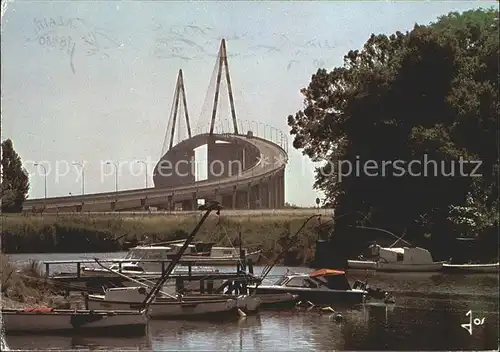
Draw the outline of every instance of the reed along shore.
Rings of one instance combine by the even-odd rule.
[[[135,215],[105,214],[36,215],[2,214],[2,252],[7,254],[32,253],[89,253],[122,251],[136,244],[166,241],[185,238],[196,225],[201,216],[200,214],[171,214],[159,215],[146,213]],[[288,232],[294,234],[302,225],[309,215],[258,214],[235,216],[217,216],[213,214],[207,219],[194,241],[216,242],[220,246],[238,246],[240,232],[243,246],[249,250],[263,249],[262,262],[281,252]],[[300,240],[288,253],[284,259],[287,265],[301,265],[308,264],[314,256],[314,246],[317,236],[318,220],[312,219],[300,234]],[[328,221],[327,216],[320,221]]]

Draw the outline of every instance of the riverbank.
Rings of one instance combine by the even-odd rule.
[[[185,215],[179,214],[162,216],[145,214],[133,215],[108,214],[104,215],[92,214],[76,214],[55,216],[31,215],[2,215],[2,251],[7,254],[16,253],[72,253],[121,251],[140,242],[158,242],[184,238],[196,225],[202,215],[189,213]],[[262,249],[264,259],[269,258],[281,252],[284,236],[288,233],[295,233],[309,216],[301,215],[285,215],[277,214],[254,216],[248,215],[219,217],[212,213],[196,237],[198,241],[215,242],[223,246],[237,246],[240,232],[243,246],[251,250]],[[299,242],[288,253],[284,260],[289,265],[299,265],[308,264],[314,256],[314,245],[317,237],[315,228],[318,224],[318,220],[312,220],[301,233]],[[329,219],[322,219],[323,223]]]
[[[48,281],[43,276],[40,264],[38,262],[32,261],[27,265],[21,268],[17,268],[9,262],[7,256],[0,255],[1,308],[15,309],[36,308],[45,307],[70,308],[72,303],[57,293],[53,285]]]

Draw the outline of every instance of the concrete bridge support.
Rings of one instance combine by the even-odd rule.
[[[244,169],[244,150],[243,146],[235,143],[217,143],[214,139],[207,144],[207,179],[211,181],[238,175],[242,173]]]

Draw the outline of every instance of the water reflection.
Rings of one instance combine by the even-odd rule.
[[[216,324],[212,322],[170,321],[152,320],[149,325],[147,338],[81,338],[38,336],[34,338],[23,336],[7,336],[8,347],[15,349],[60,350],[78,349],[103,350],[135,350],[180,351],[207,350],[236,351],[259,350],[288,351],[347,350],[414,350],[495,349],[498,341],[498,313],[489,309],[494,306],[494,302],[486,303],[487,310],[478,309],[476,316],[486,317],[484,326],[475,327],[472,336],[460,325],[466,321],[465,310],[457,309],[455,300],[436,300],[425,298],[417,301],[412,297],[405,299],[400,297],[397,304],[368,303],[353,309],[340,310],[334,313],[300,310],[281,311],[277,312],[267,311],[235,321]],[[336,319],[336,314],[341,314],[344,319],[340,322]]]
[[[17,350],[79,350],[83,349],[88,350],[108,350],[112,349],[121,350],[133,350],[146,351],[151,350],[151,341],[149,336],[142,337],[126,338],[91,337],[49,336],[37,335],[36,337],[23,335],[17,336],[8,336],[6,339],[7,344],[10,349]]]

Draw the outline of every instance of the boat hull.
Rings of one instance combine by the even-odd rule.
[[[181,260],[186,260],[193,261],[195,265],[216,266],[226,266],[235,265],[242,260],[239,256],[228,256],[224,257],[224,256],[219,257],[213,256],[202,256],[184,255]],[[257,252],[248,253],[245,257],[246,261],[250,260],[254,263],[258,261],[261,255],[261,251],[255,251]]]
[[[238,311],[237,299],[221,299],[199,300],[191,300],[180,302],[169,300],[161,301],[155,300],[151,305],[148,312],[149,316],[154,319],[165,319],[192,318],[196,319],[207,318],[219,318],[229,316],[237,317],[237,309]],[[89,295],[86,302],[89,309],[96,309],[137,310],[142,302],[124,301],[113,301],[105,300],[103,296]]]
[[[2,316],[3,324],[6,334],[32,334],[36,333],[49,334],[70,334],[104,336],[141,336],[145,334],[148,320],[146,314],[138,311],[128,311],[124,312],[112,311],[87,311],[63,310],[31,311],[11,309],[2,309]]]
[[[373,261],[366,261],[352,260],[348,260],[348,268],[351,269],[357,269],[372,270],[376,270],[377,266],[377,263]]]
[[[411,264],[389,263],[382,262],[364,261],[360,261],[348,260],[348,269],[355,269],[374,270],[382,272],[437,272],[442,270],[444,262],[436,262],[425,264]]]
[[[260,286],[255,289],[255,293],[258,295],[275,294],[279,294],[288,293],[292,295],[296,295],[296,301],[309,301],[315,305],[330,305],[334,304],[341,305],[347,305],[360,304],[365,301],[366,291],[350,290],[329,290],[331,289],[320,290],[304,288],[297,288],[277,286]]]
[[[288,308],[293,307],[297,304],[298,300],[298,296],[288,293],[272,293],[260,294],[258,293],[254,295],[259,299],[260,303],[260,308],[267,309]]]
[[[499,273],[499,262],[494,264],[443,264],[443,271],[448,272],[476,273]]]

